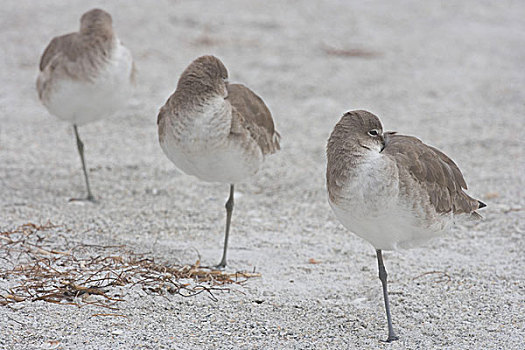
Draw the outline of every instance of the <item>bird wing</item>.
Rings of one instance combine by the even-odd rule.
[[[70,61],[75,61],[80,51],[72,49],[75,44],[75,37],[79,34],[75,33],[71,33],[53,38],[44,51],[41,57],[39,68],[42,72],[53,60],[53,59],[59,55],[65,55]]]
[[[269,154],[274,153],[280,149],[280,135],[275,129],[273,120],[269,110],[261,98],[248,88],[241,84],[228,84],[228,95],[227,99],[230,103],[232,107],[232,134],[240,133],[243,129],[247,130],[252,138],[259,146],[263,154]]]
[[[465,193],[462,189],[467,189],[467,185],[459,168],[451,159],[442,152],[433,147],[427,145],[415,137],[400,135],[395,135],[395,133],[385,133],[385,149],[381,152],[394,159],[401,173],[407,173],[428,193],[430,201],[438,213],[472,213],[476,210],[484,206],[484,204],[472,198]]]

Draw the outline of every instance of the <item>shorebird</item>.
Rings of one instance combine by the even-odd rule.
[[[257,173],[266,155],[274,153],[280,149],[280,135],[275,129],[271,113],[261,98],[248,88],[240,84],[228,84],[228,71],[219,59],[213,56],[202,56],[193,61],[184,71],[179,80],[175,91],[160,110],[157,120],[159,139],[162,150],[178,169],[187,174],[192,175],[204,181],[230,184],[229,198],[226,203],[226,226],[222,259],[216,267],[225,268],[231,218],[234,204],[234,184],[247,180]]]
[[[122,45],[112,27],[112,19],[109,13],[99,9],[93,9],[81,15],[80,24],[80,31],[52,38],[41,57],[36,87],[41,101],[50,113],[72,124],[76,138],[77,147],[79,152],[87,190],[87,200],[93,201],[94,197],[90,188],[84,156],[84,146],[78,132],[78,126],[112,115],[127,102],[130,95],[134,74],[133,61],[130,51]]]
[[[435,148],[425,144],[415,137],[398,135],[394,132],[384,132],[380,120],[370,112],[359,110],[346,113],[336,125],[328,141],[327,148],[327,187],[330,204],[336,216],[346,228],[369,242],[375,247],[378,262],[379,278],[382,284],[388,327],[387,343],[398,339],[393,329],[387,290],[387,273],[383,263],[382,250],[391,250],[416,246],[442,233],[457,217],[481,218],[476,210],[485,207],[485,204],[469,196],[463,191],[467,186],[461,172],[455,163],[443,153]]]

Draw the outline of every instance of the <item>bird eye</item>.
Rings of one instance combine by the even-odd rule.
[[[379,135],[378,130],[374,129],[372,130],[371,130],[367,133],[371,136],[375,137]]]

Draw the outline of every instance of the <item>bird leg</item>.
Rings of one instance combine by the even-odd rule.
[[[392,323],[390,311],[388,294],[387,287],[387,273],[383,262],[382,253],[381,249],[377,249],[376,252],[378,262],[379,274],[379,278],[382,284],[385,307],[387,317],[388,327],[388,337],[386,342],[390,342],[400,339],[396,335],[393,328]]]
[[[229,233],[231,220],[234,204],[234,186],[232,183],[230,186],[230,194],[228,199],[225,205],[227,216],[226,221],[225,238],[224,242],[223,255],[221,261],[216,267],[220,268],[224,268],[226,265],[226,259],[228,243]]]
[[[76,138],[78,151],[80,155],[83,170],[87,189],[88,195],[87,194],[86,200],[93,202],[94,202],[94,197],[91,192],[88,177],[84,156],[84,145],[80,138],[77,128],[77,125],[73,125]],[[73,200],[78,200],[76,199],[70,199]]]

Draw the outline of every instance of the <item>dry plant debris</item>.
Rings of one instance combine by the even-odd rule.
[[[367,58],[373,58],[381,56],[379,52],[358,48],[345,49],[330,47],[323,47],[324,53],[330,56],[346,57]]]
[[[27,223],[11,231],[0,232],[0,272],[0,278],[7,282],[8,287],[0,288],[0,305],[4,306],[23,301],[42,301],[80,306],[95,305],[114,310],[118,310],[118,303],[125,301],[121,296],[123,287],[128,291],[137,286],[150,293],[161,294],[176,294],[187,297],[206,292],[212,300],[217,300],[214,291],[229,291],[228,285],[243,285],[248,278],[260,277],[260,274],[243,272],[227,273],[208,267],[200,266],[199,261],[192,265],[175,265],[159,263],[152,258],[126,250],[124,246],[106,246],[85,244],[72,241],[67,231],[50,223],[39,225]]]

